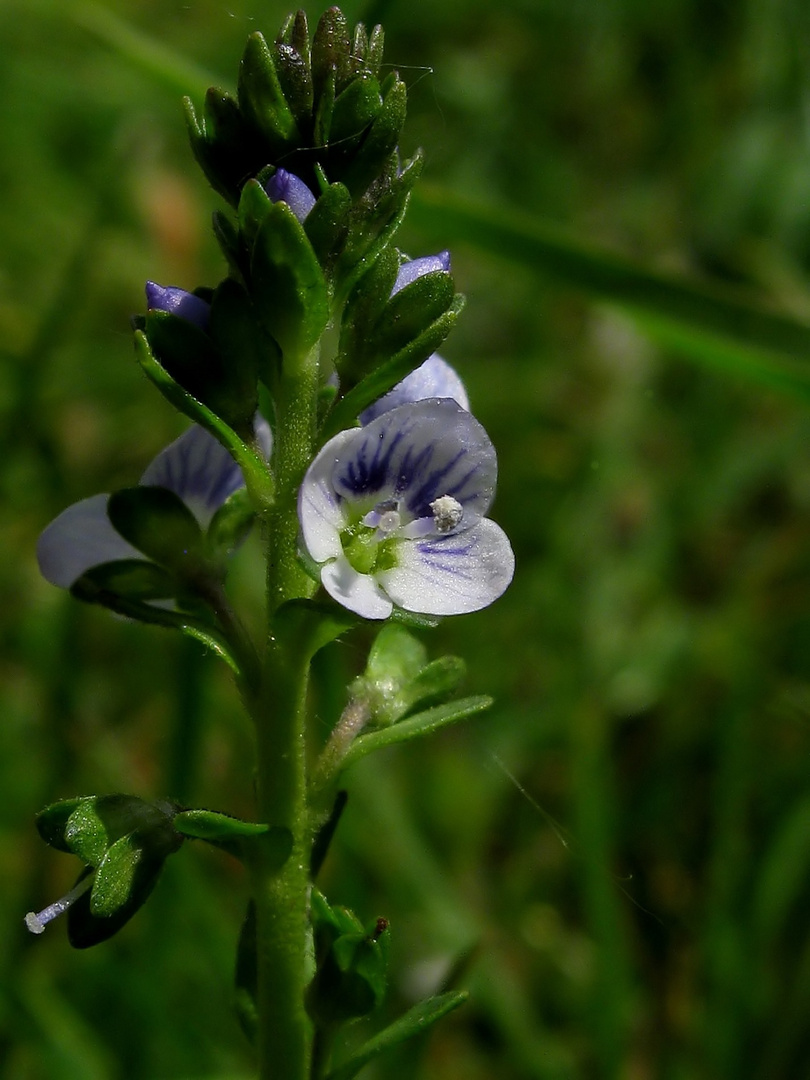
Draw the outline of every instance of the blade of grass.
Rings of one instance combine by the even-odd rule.
[[[721,367],[803,398],[810,398],[810,326],[767,307],[758,297],[711,283],[697,283],[645,268],[626,258],[573,238],[559,227],[535,217],[467,201],[452,191],[424,184],[412,196],[410,222],[442,243],[464,243],[621,307],[639,319],[642,327],[652,336],[692,358],[716,368]]]

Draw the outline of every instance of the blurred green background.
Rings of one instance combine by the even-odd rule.
[[[465,377],[475,411],[498,446],[501,480],[494,515],[514,540],[518,576],[492,610],[444,623],[425,638],[434,655],[451,650],[470,662],[466,691],[496,694],[493,712],[427,742],[372,756],[347,776],[351,800],[323,875],[330,898],[393,925],[393,986],[385,1015],[357,1028],[357,1039],[447,981],[471,989],[472,1001],[417,1044],[362,1075],[390,1080],[778,1080],[810,1076],[810,335],[800,322],[810,318],[810,8],[799,0],[395,0],[346,2],[347,17],[386,26],[388,58],[412,88],[405,152],[424,146],[429,185],[400,239],[412,256],[450,247],[468,309],[443,351]],[[245,36],[258,27],[273,35],[288,8],[254,0],[3,0],[0,4],[0,502],[0,831],[0,1073],[11,1080],[246,1080],[252,1061],[231,1010],[233,954],[246,888],[237,864],[191,844],[168,865],[152,900],[118,938],[87,952],[72,952],[58,923],[39,940],[26,935],[21,917],[67,890],[77,866],[38,842],[32,816],[46,803],[72,794],[121,790],[249,814],[250,732],[225,672],[193,645],[79,605],[39,579],[33,552],[38,531],[72,500],[129,484],[183,424],[136,370],[127,320],[143,307],[143,281],[213,285],[224,273],[208,224],[218,200],[195,170],[185,139],[180,94],[199,100],[210,81],[233,87]],[[343,704],[338,690],[363,660],[359,638],[326,649],[316,670],[317,721],[325,730]],[[260,610],[257,552],[248,544],[234,563],[234,592],[248,612]],[[659,276],[635,275],[615,254]],[[465,199],[485,209],[458,215]]]

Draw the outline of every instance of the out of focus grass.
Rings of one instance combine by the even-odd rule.
[[[806,398],[756,381],[740,327],[721,347],[589,288],[585,279],[487,240],[473,222],[453,248],[454,268],[469,307],[444,352],[465,376],[475,410],[498,446],[502,481],[494,513],[515,541],[517,582],[492,610],[445,623],[426,640],[469,660],[468,691],[496,694],[494,712],[432,741],[379,755],[350,773],[350,804],[324,873],[328,893],[366,918],[387,914],[395,936],[390,1017],[449,978],[473,999],[431,1037],[367,1074],[392,1080],[719,1080],[790,1080],[810,1074],[810,426]],[[249,732],[226,676],[192,646],[76,605],[39,579],[32,553],[38,531],[71,500],[129,483],[181,425],[135,369],[127,324],[148,278],[189,287],[218,280],[224,269],[206,230],[216,199],[192,167],[178,100],[185,89],[199,100],[209,77],[231,85],[246,33],[274,30],[287,10],[276,3],[6,1],[0,8],[0,343],[0,544],[0,875],[5,948],[0,951],[0,1070],[12,1080],[242,1080],[251,1062],[230,1008],[232,959],[245,890],[236,866],[193,846],[171,861],[153,899],[119,938],[86,953],[72,953],[56,925],[41,940],[26,938],[21,915],[65,891],[75,867],[37,842],[31,817],[45,802],[82,792],[124,790],[248,813]],[[424,145],[430,183],[499,217],[504,210],[654,270],[799,320],[810,319],[810,156],[806,120],[810,16],[799,0],[747,1],[439,0],[432,2],[346,3],[348,17],[386,24],[389,58],[412,86],[407,150]],[[353,673],[362,651],[351,642],[329,648],[318,663],[319,719],[327,726],[341,702],[328,683]],[[420,210],[402,240],[413,255],[447,245],[441,218]],[[247,609],[258,607],[255,555],[246,547],[235,565],[234,589]],[[801,381],[808,359],[797,354],[788,366]]]

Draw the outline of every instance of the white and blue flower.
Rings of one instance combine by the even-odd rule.
[[[216,512],[232,494],[245,485],[241,470],[227,450],[211,434],[195,424],[166,448],[150,463],[140,480],[141,485],[163,487],[173,492],[185,503],[203,529],[207,528]],[[41,573],[52,584],[69,589],[79,577],[98,564],[125,559],[143,559],[144,555],[126,541],[114,528],[107,514],[108,494],[99,494],[73,504],[56,517],[41,534],[37,546],[37,557]],[[269,457],[271,443],[270,430],[263,418],[256,421],[256,437]]]
[[[477,611],[501,596],[513,577],[514,557],[504,530],[485,517],[495,493],[497,466],[494,448],[480,423],[454,400],[432,398],[391,408],[363,427],[342,432],[325,445],[308,470],[299,493],[299,517],[303,545],[310,559],[320,567],[320,579],[327,592],[341,604],[365,618],[384,619],[396,608],[435,616]]]

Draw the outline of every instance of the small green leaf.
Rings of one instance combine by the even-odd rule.
[[[259,318],[282,350],[285,365],[295,371],[320,338],[329,318],[329,301],[326,283],[316,256],[301,224],[285,202],[274,203],[260,226],[254,247],[252,265],[252,296]]]
[[[174,808],[168,804],[154,804],[135,796],[123,794],[102,795],[82,798],[66,822],[64,837],[66,848],[91,866],[99,866],[109,848],[121,838],[136,831],[145,837],[153,847],[173,849],[175,840],[172,824]]]
[[[485,696],[473,696],[432,708],[387,727],[372,731],[356,739],[343,760],[341,767],[344,770],[369,753],[375,750],[429,734],[483,711],[491,706],[492,698]]]
[[[220,354],[234,404],[231,410],[234,426],[241,430],[252,431],[253,421],[258,405],[258,377],[262,378],[266,385],[273,385],[277,366],[278,355],[273,343],[261,329],[249,296],[237,281],[227,278],[216,289],[212,299],[209,333]]]
[[[208,545],[215,557],[223,559],[237,548],[245,538],[255,519],[255,510],[246,489],[242,487],[235,492],[219,507],[211,521],[206,534]]]
[[[310,47],[308,27],[305,13],[301,10],[289,17],[275,43],[274,54],[277,75],[285,97],[299,126],[305,126],[311,117],[314,95],[310,56]]]
[[[98,867],[90,896],[90,913],[97,918],[108,918],[121,908],[127,901],[134,886],[137,869],[144,856],[144,850],[136,841],[133,834],[119,838],[107,851]]]
[[[358,151],[353,155],[350,165],[340,178],[354,195],[360,196],[383,170],[387,161],[397,148],[407,112],[407,89],[404,83],[393,73],[383,86],[384,99],[381,107]]]
[[[320,196],[304,222],[304,230],[320,263],[325,264],[343,239],[348,229],[352,203],[350,193],[344,185],[336,183],[330,185]]]
[[[348,86],[336,98],[332,116],[330,135],[330,145],[339,142],[344,153],[351,152],[357,144],[365,130],[379,114],[383,104],[379,84],[376,78],[369,74],[362,74],[350,82]]]
[[[206,840],[218,840],[257,836],[268,832],[269,826],[264,824],[248,822],[220,813],[203,809],[179,811],[174,820],[174,827],[185,836]]]
[[[238,83],[238,98],[240,110],[246,119],[261,132],[267,141],[269,151],[268,160],[276,157],[295,142],[299,136],[297,125],[281,87],[272,54],[262,34],[255,31],[249,38],[241,61]]]
[[[424,1032],[443,1017],[466,1002],[469,995],[464,992],[449,992],[426,1000],[415,1006],[400,1018],[369,1041],[347,1061],[338,1066],[328,1074],[327,1080],[352,1080],[370,1061],[407,1040]]]
[[[205,564],[205,549],[202,531],[192,512],[178,496],[167,488],[156,486],[137,486],[112,493],[108,501],[107,509],[108,516],[116,531],[125,539],[148,557],[183,578],[193,577],[203,572]]]
[[[348,610],[330,603],[304,599],[296,599],[287,602],[280,607],[276,614],[276,623],[277,631],[285,640],[298,656],[307,661],[311,659],[319,650],[359,624],[361,620]]]
[[[246,177],[252,175],[262,163],[255,160],[255,142],[253,134],[241,114],[237,101],[228,93],[212,85],[205,94],[202,120],[198,119],[191,101],[187,96],[183,99],[189,138],[193,154],[212,187],[234,206],[238,203],[240,187]]]
[[[466,673],[466,666],[460,658],[446,655],[425,666],[412,678],[386,693],[374,713],[375,722],[381,725],[395,723],[419,706],[423,708],[443,701],[458,688]]]
[[[146,335],[141,331],[136,331],[134,337],[137,360],[147,376],[170,403],[182,413],[209,431],[232,455],[241,469],[248,489],[254,501],[263,506],[272,505],[274,494],[274,481],[268,465],[257,447],[245,441],[226,423],[202,402],[182,388],[169,374],[154,355]]]
[[[64,852],[71,853],[72,850],[65,836],[66,826],[72,814],[79,807],[86,797],[80,797],[60,801],[50,805],[38,813],[35,820],[36,827],[41,837],[48,845]]]
[[[427,650],[423,644],[403,627],[389,624],[379,632],[370,651],[364,679],[377,686],[384,693],[396,692],[416,676],[427,663]]]
[[[343,397],[338,400],[326,419],[319,436],[319,446],[323,444],[336,434],[354,425],[357,417],[364,409],[384,395],[436,350],[454,325],[464,305],[464,297],[458,294],[448,310],[420,335],[400,352],[373,370],[367,375]]]

